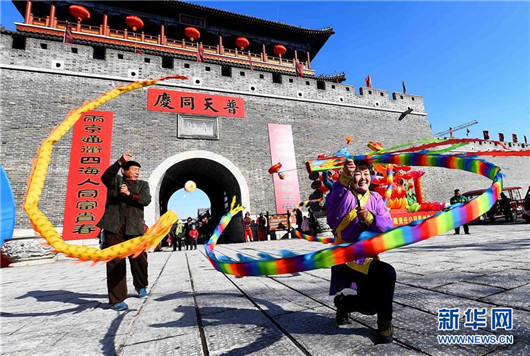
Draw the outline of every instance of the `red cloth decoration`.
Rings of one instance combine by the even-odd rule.
[[[368,75],[365,79],[365,81],[366,87],[371,88],[372,88],[372,83],[370,75]]]
[[[67,21],[63,42],[69,44],[73,43],[72,28],[71,24],[68,22]]]

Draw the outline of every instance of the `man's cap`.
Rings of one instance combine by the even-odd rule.
[[[138,162],[134,161],[127,161],[127,162],[123,164],[122,168],[125,170],[130,170],[128,169],[132,166],[136,166],[140,168],[141,168],[141,166]]]

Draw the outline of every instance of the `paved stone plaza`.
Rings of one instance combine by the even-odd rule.
[[[417,354],[440,355],[530,355],[529,257],[530,253],[529,226],[520,221],[510,224],[471,225],[471,235],[453,236],[451,232],[421,243],[381,254],[382,259],[393,264],[398,274],[394,304],[395,342],[387,345],[375,345],[376,318],[351,313],[353,324],[339,329],[334,322],[335,309],[328,293],[330,269],[322,269],[291,275],[235,278],[215,271],[205,257],[202,246],[196,251],[149,253],[150,298],[140,299],[131,294],[127,301],[130,311],[118,313],[108,307],[106,294],[105,271],[104,265],[75,264],[67,260],[47,264],[1,269],[1,353],[7,355],[191,355],[251,355],[412,355]],[[321,244],[297,240],[281,240],[217,246],[216,253],[230,255],[237,252],[250,255],[263,251],[273,254],[284,248],[300,253],[322,248]],[[513,335],[514,345],[439,345],[437,335]],[[489,318],[490,310],[495,307],[513,307],[513,330],[492,330]],[[461,308],[459,331],[437,331],[439,308]],[[488,326],[477,330],[464,326],[464,310],[475,307],[488,309]],[[129,290],[133,292],[132,281],[129,273]]]

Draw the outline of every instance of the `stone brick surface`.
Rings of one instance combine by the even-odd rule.
[[[320,269],[288,275],[237,278],[215,271],[205,257],[201,247],[195,251],[149,253],[149,298],[141,299],[135,295],[131,278],[128,274],[129,311],[120,313],[108,308],[104,265],[74,264],[66,259],[50,264],[3,268],[0,289],[0,338],[2,354],[17,355],[55,355],[60,353],[91,355],[149,355],[154,354],[187,355],[220,354],[255,355],[302,354],[321,355],[364,354],[368,355],[414,355],[419,354],[442,355],[524,355],[530,343],[528,300],[528,275],[520,266],[527,264],[527,255],[516,253],[528,238],[522,228],[528,226],[519,222],[503,225],[506,236],[499,236],[493,225],[472,225],[473,234],[464,238],[445,234],[406,248],[381,253],[381,259],[394,265],[398,275],[394,303],[395,343],[388,345],[375,345],[376,317],[350,313],[351,325],[341,328],[334,324],[335,307],[328,293],[330,269]],[[216,253],[235,257],[239,253],[254,256],[263,251],[277,256],[284,248],[301,254],[321,249],[323,245],[300,240],[280,240],[240,244],[224,244],[216,247]],[[464,326],[464,310],[469,307],[485,308],[489,311],[495,307],[513,307],[513,330],[492,330],[488,320],[488,327],[475,330]],[[473,335],[490,336],[513,335],[514,345],[439,345],[437,335]],[[437,309],[450,307],[461,308],[459,331],[443,332],[438,330]],[[502,265],[503,254],[484,257],[491,260],[488,268],[483,265],[479,273],[472,273],[475,264],[484,258],[483,251],[495,249],[503,241],[503,253],[512,253],[512,267]],[[500,275],[510,273],[521,277],[514,278],[523,286],[512,288],[509,280],[483,279],[474,285],[475,276]],[[438,257],[467,255],[447,267]],[[411,264],[398,263],[406,258],[416,263],[421,273],[408,273]],[[428,281],[442,278],[438,272],[446,273],[443,286]],[[497,292],[487,296],[483,294],[493,290]]]

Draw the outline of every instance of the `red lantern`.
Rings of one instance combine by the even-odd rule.
[[[280,57],[286,53],[287,51],[285,46],[278,44],[274,46],[273,51],[274,53]]]
[[[249,41],[247,38],[243,37],[237,37],[235,41],[237,47],[241,49],[239,50],[243,50],[246,49],[249,45]]]
[[[133,31],[141,30],[144,26],[144,24],[142,20],[139,17],[132,15],[126,17],[126,25],[133,29]]]
[[[196,39],[200,38],[200,33],[196,28],[192,27],[186,27],[184,31],[185,36],[191,40],[193,43],[194,39]]]
[[[85,21],[89,19],[90,19],[90,13],[85,7],[78,5],[72,5],[69,7],[69,11],[72,16],[78,19],[78,21]]]

